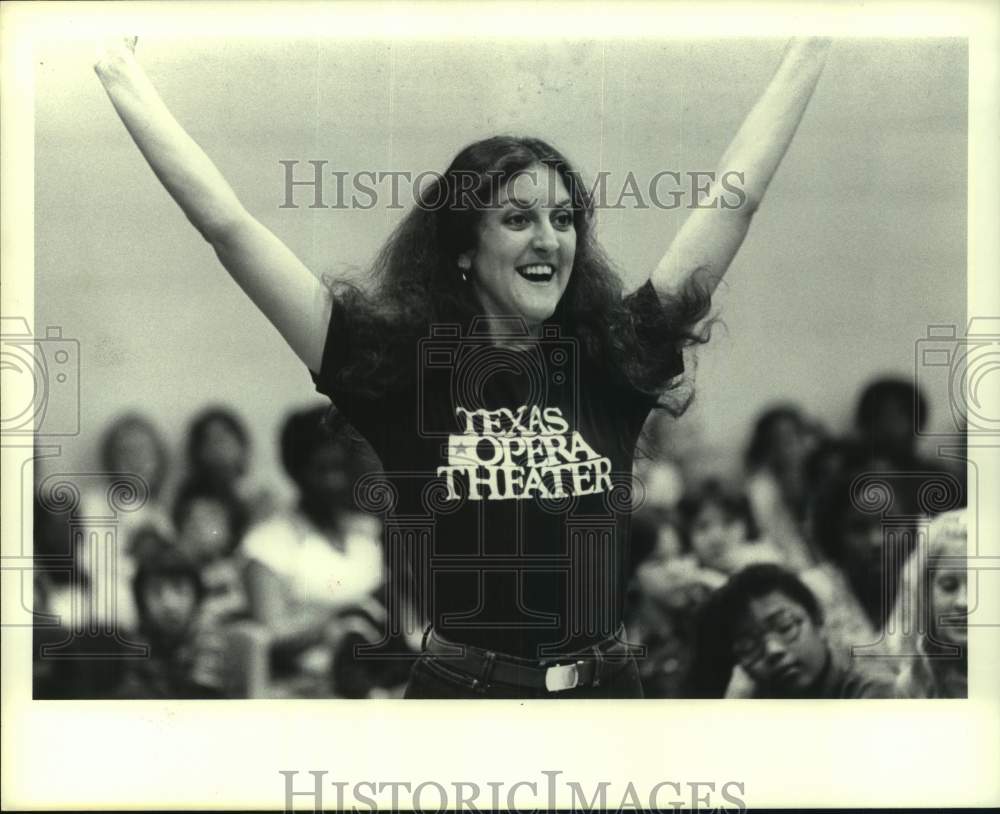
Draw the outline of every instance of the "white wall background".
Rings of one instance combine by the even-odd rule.
[[[212,157],[248,206],[319,274],[363,268],[400,215],[400,211],[278,209],[284,197],[282,159],[325,159],[337,170],[443,170],[454,153],[469,141],[499,132],[538,134],[560,147],[590,177],[608,170],[612,189],[631,170],[642,182],[661,170],[711,170],[777,64],[784,44],[773,40],[627,42],[358,42],[201,39],[139,42],[139,57],[173,112]],[[756,414],[773,400],[795,400],[837,432],[847,428],[858,390],[872,375],[913,373],[915,343],[932,323],[963,323],[966,309],[967,59],[963,42],[927,39],[838,41],[803,124],[716,302],[728,327],[699,353],[697,401],[681,425],[689,443],[701,445],[711,468],[733,464]],[[81,343],[81,436],[66,442],[59,465],[65,472],[91,468],[100,432],[111,417],[132,407],[150,414],[176,444],[190,416],[206,403],[227,403],[243,413],[255,435],[260,477],[279,479],[275,438],[285,411],[316,398],[307,372],[230,280],[147,168],[117,118],[91,68],[92,48],[59,42],[36,52],[36,335],[52,324]],[[600,213],[602,239],[632,287],[647,276],[682,221],[684,211],[626,209]],[[950,427],[946,391],[929,391],[934,428]]]

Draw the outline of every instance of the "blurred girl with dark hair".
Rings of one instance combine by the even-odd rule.
[[[107,532],[102,529],[87,530],[81,537],[81,550],[75,552],[88,592],[74,612],[83,614],[91,624],[110,626],[122,633],[135,630],[138,623],[137,610],[132,598],[131,581],[137,565],[136,532],[144,527],[152,527],[167,538],[173,537],[169,506],[164,503],[164,486],[167,480],[169,459],[166,445],[159,430],[150,419],[139,413],[127,413],[116,418],[106,427],[99,446],[104,483],[90,487],[84,492],[81,513],[84,518],[94,518],[96,524],[101,518],[114,517],[117,550],[112,557],[108,551],[90,550],[92,546],[106,546]],[[112,497],[119,489],[122,495],[131,495],[137,482],[135,506],[126,512],[113,509]]]
[[[260,519],[274,509],[274,496],[268,491],[263,489],[250,478],[252,447],[250,434],[240,416],[229,407],[211,406],[199,412],[190,423],[187,435],[188,482],[225,494],[238,503],[247,519]]]
[[[758,417],[745,454],[746,491],[762,535],[771,541],[782,553],[786,565],[797,572],[815,565],[817,556],[811,549],[803,532],[803,523],[807,500],[805,463],[817,439],[818,431],[794,405],[778,405],[767,410]]]
[[[280,692],[321,697],[330,693],[330,672],[337,641],[343,632],[342,615],[360,608],[381,621],[384,611],[374,595],[382,583],[382,561],[377,522],[353,508],[354,486],[362,470],[355,443],[344,433],[333,435],[323,422],[328,409],[319,407],[295,412],[286,419],[281,436],[281,460],[298,493],[295,506],[274,513],[251,529],[241,545],[241,555],[245,560],[251,617],[268,631],[274,682]]]
[[[681,499],[678,513],[683,552],[675,556],[652,556],[637,569],[637,592],[629,629],[630,637],[647,647],[648,654],[640,669],[646,696],[677,697],[683,695],[694,656],[697,614],[711,592],[723,585],[728,577],[750,564],[780,561],[781,555],[767,540],[759,540],[753,515],[746,497],[728,488],[717,479],[706,479]]]

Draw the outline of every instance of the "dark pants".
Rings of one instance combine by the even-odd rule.
[[[418,699],[465,699],[488,698],[503,699],[548,698],[572,699],[595,698],[618,699],[644,697],[635,660],[629,656],[605,671],[600,684],[595,687],[579,687],[559,692],[551,692],[498,683],[492,683],[484,687],[477,684],[474,677],[458,671],[448,665],[448,660],[425,654],[420,657],[413,666],[404,697]]]

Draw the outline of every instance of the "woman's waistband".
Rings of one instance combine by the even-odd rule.
[[[438,659],[444,664],[471,677],[479,684],[499,683],[556,693],[578,687],[597,687],[605,676],[631,660],[635,648],[624,640],[624,626],[616,634],[589,647],[571,653],[533,660],[475,646],[448,641],[430,627],[425,631],[422,652]]]

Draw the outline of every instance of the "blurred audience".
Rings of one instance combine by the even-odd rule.
[[[332,435],[324,424],[326,407],[296,412],[288,418],[281,433],[281,458],[287,473],[298,489],[298,502],[293,508],[269,517],[248,532],[241,549],[247,561],[247,579],[252,617],[267,628],[270,635],[273,668],[277,677],[289,679],[291,692],[328,694],[332,659],[344,610],[359,606],[370,608],[373,616],[380,618],[384,613],[374,596],[382,581],[382,562],[378,523],[354,510],[353,486],[360,473],[352,453],[352,440],[343,433]]]
[[[915,545],[917,522],[916,507],[907,504],[911,493],[898,486],[899,479],[871,468],[879,462],[856,463],[828,478],[816,496],[812,516],[813,536],[828,563],[839,569],[875,632],[883,629],[896,598],[902,566]]]
[[[897,600],[890,637],[892,652],[905,663],[896,682],[900,696],[916,698],[967,698],[968,595],[967,590],[967,512],[963,509],[940,515],[930,524],[926,554],[918,548],[911,559],[904,587]],[[917,618],[906,618],[908,613]]]
[[[680,509],[684,532],[685,548],[701,567],[729,575],[754,562],[776,562],[782,555],[770,541],[761,539],[749,501],[746,496],[727,489],[717,479],[708,479],[681,500]]]
[[[121,679],[123,662],[115,658],[123,652],[119,636],[100,627],[90,628],[90,618],[83,616],[90,595],[89,574],[81,569],[77,556],[83,552],[73,550],[69,512],[58,512],[36,492],[34,509],[33,676],[33,698],[38,699],[102,699],[111,697]],[[82,629],[88,635],[78,635]]]
[[[223,697],[226,644],[220,632],[205,622],[200,613],[205,594],[205,590],[197,564],[175,547],[167,543],[140,563],[133,579],[133,594],[139,614],[139,640],[149,648],[148,658],[131,658],[125,661],[125,676],[116,694],[120,698],[142,699]]]
[[[862,390],[856,410],[855,424],[858,440],[873,468],[908,475],[898,481],[897,488],[907,491],[906,499],[910,504],[919,507],[922,493],[933,481],[935,490],[946,483],[946,491],[953,494],[951,506],[966,505],[966,452],[960,445],[948,454],[930,458],[919,452],[919,433],[924,431],[929,411],[925,396],[912,380],[883,376],[872,381]],[[965,427],[957,427],[955,433],[964,437]]]
[[[242,507],[230,493],[206,482],[190,481],[182,486],[175,500],[173,516],[179,548],[198,566],[205,590],[203,614],[219,624],[248,616],[249,610],[243,579],[243,562],[234,554],[243,536],[246,520]]]
[[[768,542],[756,540],[756,526],[746,497],[725,488],[718,480],[708,479],[681,499],[672,520],[665,515],[656,529],[656,538],[645,559],[636,570],[634,594],[628,628],[632,640],[645,646],[648,652],[640,664],[640,674],[648,697],[677,697],[683,694],[695,647],[695,621],[697,613],[710,593],[724,583],[728,575],[753,562],[775,561],[781,556]]]
[[[859,440],[872,460],[882,460],[884,468],[920,469],[922,462],[917,452],[918,431],[917,416],[923,417],[927,415],[926,400],[913,381],[892,377],[873,379],[862,391],[856,408],[855,425]]]
[[[139,620],[131,589],[131,585],[137,563],[132,541],[138,528],[152,526],[168,537],[173,533],[169,509],[164,499],[168,470],[168,449],[159,431],[150,419],[138,413],[130,413],[115,419],[106,430],[101,445],[101,464],[107,480],[102,486],[92,486],[82,496],[81,515],[91,523],[80,537],[80,549],[74,553],[81,573],[80,583],[87,585],[87,594],[79,598],[75,613],[81,613],[89,623],[115,629],[123,633],[135,630]],[[146,499],[132,511],[116,511],[111,505],[109,496],[119,475],[138,477],[146,487]],[[101,518],[113,517],[118,549],[116,558],[105,551],[108,530],[100,526]]]
[[[248,520],[260,520],[276,508],[272,493],[251,480],[248,473],[252,450],[251,439],[243,421],[233,410],[218,405],[203,410],[192,420],[187,435],[188,482],[227,496],[235,503]]]
[[[819,430],[806,419],[800,409],[792,405],[781,405],[770,408],[758,418],[744,456],[746,476],[746,492],[761,533],[780,551],[784,562],[796,572],[815,564],[816,556],[809,545],[803,531],[803,523],[807,501],[805,470],[807,458],[819,440]]]
[[[74,575],[77,582],[86,579],[76,566],[76,553],[74,549],[68,509],[60,512],[47,505],[36,487],[33,505],[33,562],[35,595],[34,612],[65,618],[68,626],[74,587]]]
[[[654,459],[644,458],[636,462],[634,479],[641,484],[641,489],[635,489],[634,494],[636,498],[633,510],[629,557],[629,575],[634,576],[637,568],[647,559],[670,560],[680,555],[683,548],[677,516],[677,508],[684,490],[684,479],[677,465],[671,460],[664,458]]]
[[[195,414],[184,441],[188,467],[169,473],[167,448],[152,421],[133,412],[110,423],[101,444],[103,483],[86,487],[78,515],[96,520],[80,529],[67,508],[35,494],[35,698],[380,697],[399,695],[419,643],[419,623],[387,638],[387,607],[413,621],[421,604],[403,561],[384,585],[381,522],[356,510],[355,481],[379,466],[369,447],[324,407],[293,413],[280,431],[281,461],[296,490],[294,505],[283,508],[250,475],[251,437],[236,411],[212,405]],[[917,442],[926,407],[919,389],[904,379],[880,378],[862,388],[851,438],[826,437],[795,404],[778,404],[759,416],[744,453],[741,470],[714,459],[691,462],[699,444],[671,444],[636,462],[637,500],[632,522],[626,625],[629,640],[646,648],[638,666],[647,697],[963,697],[967,695],[965,513],[952,511],[933,521],[927,552],[915,548],[926,514],[964,504],[964,462],[921,458]],[[149,495],[135,512],[109,509],[109,488],[121,474],[139,477]],[[120,548],[113,560],[102,547],[115,532]],[[149,648],[149,658],[134,658],[136,643]],[[358,648],[378,646],[378,659]],[[42,658],[44,646],[60,658]]]

